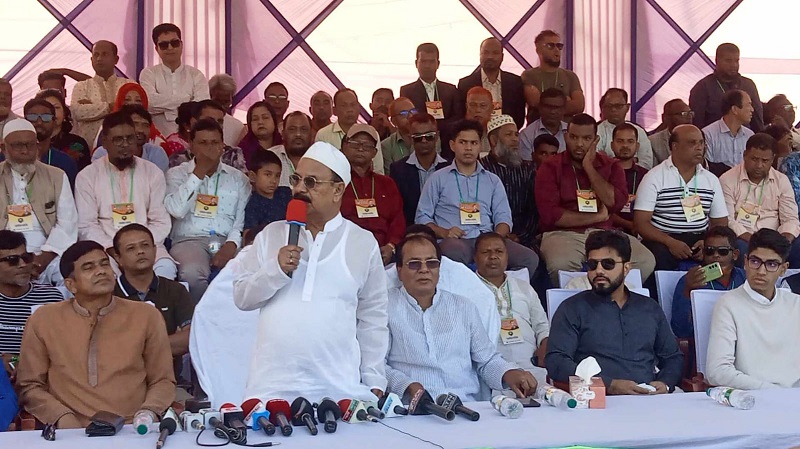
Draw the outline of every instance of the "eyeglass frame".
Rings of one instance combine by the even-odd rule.
[[[747,265],[752,269],[758,271],[763,265],[767,272],[777,272],[781,266],[787,262],[783,261],[780,261],[772,259],[765,261],[756,256],[749,255],[746,259]],[[774,269],[770,269],[767,265],[771,263],[775,265]],[[757,266],[753,266],[753,261],[756,261]]]
[[[441,268],[441,260],[434,258],[422,260],[412,259],[402,264],[411,271],[417,271],[421,270],[424,262],[425,267],[430,271]],[[416,269],[412,265],[416,266],[416,264],[420,264]]]
[[[360,151],[364,150],[369,151],[377,151],[377,145],[373,145],[370,147],[365,147],[365,143],[360,141],[351,139],[347,139],[344,143],[344,145],[352,146],[356,150]]]
[[[111,142],[116,146],[137,144],[136,134],[132,135],[124,136],[115,136],[111,138]]]
[[[436,131],[432,131],[424,133],[411,134],[411,137],[414,143],[420,143],[424,141],[429,141],[427,142],[435,141],[437,133]]]
[[[35,258],[35,254],[30,252],[25,252],[21,254],[14,254],[10,255],[0,258],[0,263],[7,263],[11,266],[19,266],[20,261],[24,261],[27,265],[33,262]],[[11,260],[16,260],[12,264]]]
[[[727,246],[703,246],[703,254],[706,256],[711,256],[718,253],[721,257],[726,257],[731,254],[734,250],[734,248]],[[722,254],[723,249],[727,253]]]
[[[29,113],[25,115],[25,119],[30,122],[34,124],[37,120],[41,120],[44,123],[48,123],[52,122],[55,118],[55,114],[49,113]]]
[[[339,181],[329,180],[330,181],[319,180],[314,176],[302,176],[296,173],[292,173],[288,179],[290,186],[294,187],[297,186],[300,181],[302,181],[305,187],[309,190],[315,190],[318,183],[326,183],[335,184]]]
[[[612,258],[594,259],[590,259],[586,258],[585,262],[589,271],[594,271],[599,267],[597,266],[602,266],[604,270],[613,270],[619,264],[624,264],[630,262],[628,261],[620,260],[618,261]],[[605,266],[609,263],[610,260],[614,264],[609,267]]]
[[[277,95],[279,94],[271,94],[266,96],[266,99],[273,100],[286,100],[288,99],[288,95],[282,95],[284,94]]]
[[[180,48],[182,45],[182,40],[177,38],[167,41],[159,41],[155,44],[159,49],[163,51],[166,50],[171,47],[175,49]]]
[[[402,117],[407,118],[416,114],[419,112],[417,108],[413,108],[411,109],[398,111],[398,113],[397,114],[393,114],[392,117],[398,117],[398,116]]]

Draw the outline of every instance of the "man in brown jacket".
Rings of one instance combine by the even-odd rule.
[[[128,423],[139,410],[152,412],[154,420],[163,413],[175,398],[175,385],[169,341],[160,312],[149,304],[124,300],[113,295],[115,280],[109,259],[101,245],[92,241],[78,241],[63,253],[59,266],[66,286],[75,297],[70,300],[41,307],[29,319],[23,336],[20,363],[16,374],[22,407],[42,422],[56,423],[59,428],[85,427],[96,412],[107,411],[125,417]]]

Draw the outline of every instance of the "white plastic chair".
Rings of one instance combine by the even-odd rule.
[[[658,298],[661,306],[665,314],[668,323],[671,323],[672,310],[672,306],[675,288],[679,281],[687,272],[683,271],[654,271]]]
[[[795,274],[800,273],[800,269],[787,269],[784,275],[778,278],[776,282],[776,286],[780,287],[784,279]]]
[[[697,372],[705,374],[706,360],[710,334],[710,330],[714,306],[721,296],[728,292],[724,291],[703,290],[693,290],[691,293],[692,317],[694,327],[695,349]]]
[[[546,291],[547,297],[547,308],[548,320],[552,323],[553,316],[560,305],[568,298],[584,291],[585,290],[563,289],[550,289]],[[635,288],[630,290],[641,295],[649,297],[649,290],[645,288]]]
[[[559,288],[564,289],[569,282],[569,281],[578,276],[586,275],[586,272],[579,272],[559,270],[558,274],[559,276]],[[642,280],[641,271],[638,269],[631,269],[626,279],[626,284],[636,288],[642,287]]]

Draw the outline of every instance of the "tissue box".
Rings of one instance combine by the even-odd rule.
[[[578,403],[576,408],[593,408],[600,409],[605,408],[606,396],[605,386],[601,377],[592,377],[592,383],[588,385],[584,383],[582,379],[578,376],[570,376],[570,394],[576,399]]]

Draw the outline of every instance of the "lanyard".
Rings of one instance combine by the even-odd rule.
[[[47,164],[49,165],[53,165],[51,163],[52,152],[52,148],[48,150],[48,160]]]
[[[636,188],[637,178],[638,172],[634,170],[633,184],[632,188],[632,192],[629,193],[636,195]]]
[[[723,94],[726,93],[726,90],[718,79],[716,81],[721,90]]]
[[[464,200],[458,179],[458,175],[457,171],[454,171],[454,175],[458,189],[460,201],[460,203],[464,203]],[[480,177],[478,173],[476,184],[475,197],[475,203],[479,202],[478,201],[478,193],[479,189]],[[468,183],[468,177],[465,176],[465,183],[467,190],[467,196],[469,196]]]
[[[553,86],[553,88],[557,88],[558,84],[559,72],[558,68],[555,73],[556,73],[555,80]],[[541,91],[539,92],[543,92],[545,90],[544,87],[544,77],[542,77],[541,86]]]
[[[112,174],[112,170],[108,167],[107,167],[111,189],[112,195],[112,203],[117,204],[116,198],[117,198],[114,192],[115,190],[115,183],[113,179],[116,176]],[[129,199],[128,203],[133,203],[134,179],[134,175],[135,169],[131,169],[130,178]]]
[[[214,196],[218,196],[219,183],[219,179],[221,172],[218,172],[216,176],[215,185],[215,191]]]
[[[371,178],[372,178],[371,182],[372,186],[372,193],[370,197],[368,198],[375,198],[375,178],[374,173]],[[355,196],[355,200],[359,200],[359,198],[355,187],[353,181],[352,183],[352,180],[350,184]]]
[[[761,186],[758,203],[758,207],[760,208],[763,200],[763,193],[765,185],[767,178],[763,179],[765,180],[762,180]],[[751,188],[751,184],[748,180],[748,188],[747,193],[745,199],[746,203],[749,196]],[[754,194],[754,200],[755,198],[755,192]]]
[[[679,179],[682,190],[682,198],[686,198],[686,188],[689,186],[684,184],[682,176],[681,176],[679,172]],[[697,180],[698,174],[696,169],[696,172],[694,176],[694,195],[697,196]]]
[[[572,168],[575,176],[575,178],[577,189],[578,191],[582,191],[581,187],[579,183],[577,172],[573,164]],[[590,190],[591,192],[591,189]]]

